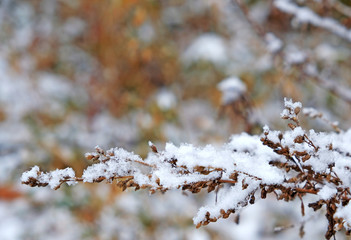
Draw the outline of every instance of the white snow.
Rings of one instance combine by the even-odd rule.
[[[345,220],[344,224],[343,224],[346,230],[347,228],[347,230],[351,229],[351,205],[350,203],[343,207],[341,205],[337,210],[335,214],[335,217],[342,218]]]
[[[246,92],[246,86],[239,78],[235,77],[230,77],[221,81],[217,86],[217,87],[222,93],[222,104],[226,105],[236,101]]]
[[[91,165],[84,170],[82,177],[84,182],[93,182],[101,177],[108,179],[115,177],[128,176],[131,174],[137,175],[141,170],[135,168],[132,162],[141,161],[143,160],[139,157],[141,156],[136,155],[121,148],[113,148],[109,150],[108,149],[107,153],[113,153],[113,155],[109,155],[107,156],[103,154],[92,153],[88,153],[87,155],[98,156],[99,163]],[[97,151],[101,152],[101,149],[98,147],[96,147]]]
[[[295,46],[294,45],[290,45],[285,48],[284,56],[285,58],[285,63],[289,65],[298,64],[300,64],[306,61],[307,57],[307,56],[306,52],[299,49]]]
[[[322,189],[319,190],[318,195],[322,198],[320,199],[327,200],[328,200],[334,196],[337,192],[337,190],[336,189],[331,187],[327,185],[324,185]]]
[[[269,52],[274,53],[278,52],[283,46],[283,42],[272,33],[267,33],[265,36],[265,38],[267,46],[266,46]]]
[[[37,180],[40,183],[49,185],[51,189],[55,189],[56,188],[61,184],[62,180],[69,179],[67,182],[68,185],[74,185],[77,183],[74,179],[75,177],[75,173],[73,169],[71,168],[59,169],[46,173],[41,172],[38,166],[33,166],[30,170],[23,173],[21,177],[21,182],[26,182],[30,180],[30,178]]]
[[[54,171],[50,172],[50,175],[48,183],[51,188],[51,189],[55,189],[61,182],[59,181],[66,178],[69,179],[74,179],[75,175],[75,173],[73,169],[71,168],[67,168],[63,169],[57,169]],[[77,184],[77,182],[73,180],[74,181],[68,181],[67,184],[69,185],[73,185]]]
[[[38,173],[40,170],[38,166],[36,166],[32,167],[29,171],[24,172],[21,177],[21,181],[24,182],[28,181],[31,177],[32,178],[36,179],[38,175]]]
[[[156,101],[158,106],[161,110],[165,111],[173,109],[176,105],[177,103],[176,96],[170,90],[166,89],[162,89],[157,93],[156,97]]]
[[[155,35],[155,30],[153,26],[150,22],[146,21],[138,28],[138,37],[143,41],[147,43],[151,42],[154,38],[156,34]]]
[[[228,59],[227,54],[225,42],[223,38],[218,35],[211,33],[207,33],[201,35],[195,39],[185,51],[182,57],[185,63],[190,63],[202,60],[211,62],[215,64],[223,64]]]
[[[247,180],[249,185],[246,189],[242,190],[242,182],[243,178],[239,178],[238,183],[234,186],[229,187],[229,189],[224,189],[219,197],[219,201],[210,205],[200,208],[196,216],[193,218],[194,224],[197,224],[204,220],[206,213],[209,212],[211,218],[216,217],[217,219],[220,215],[220,210],[222,209],[226,210],[232,208],[239,210],[247,202],[247,198],[248,194],[256,190],[259,186],[259,181],[251,180]]]

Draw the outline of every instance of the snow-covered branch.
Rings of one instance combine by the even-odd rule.
[[[171,143],[167,143],[164,150],[160,151],[150,142],[151,151],[147,158],[143,159],[137,155],[120,148],[113,148],[106,151],[97,146],[94,152],[85,154],[86,159],[95,162],[86,169],[81,177],[76,177],[74,171],[70,168],[43,173],[37,165],[22,175],[22,183],[32,186],[49,186],[53,189],[57,189],[65,182],[71,185],[81,182],[100,182],[104,180],[111,182],[116,181],[121,188],[149,189],[151,193],[158,191],[165,192],[171,189],[179,189],[197,193],[204,189],[209,192],[216,191],[216,201],[200,208],[193,222],[199,227],[229,216],[229,215],[250,204],[254,204],[256,199],[265,199],[267,194],[271,194],[279,200],[291,201],[298,197],[302,202],[301,212],[304,216],[304,201],[306,195],[314,195],[314,200],[307,205],[316,211],[324,206],[327,211],[326,217],[330,225],[325,237],[329,239],[343,226],[349,234],[351,230],[351,219],[348,213],[349,209],[351,178],[350,179],[351,166],[349,145],[351,137],[351,131],[335,133],[318,133],[313,130],[306,131],[300,126],[299,115],[302,108],[301,103],[285,99],[285,108],[280,117],[288,121],[288,126],[291,130],[284,132],[274,131],[265,126],[262,136],[243,134],[233,135],[228,143],[219,147],[208,145],[204,147],[196,147],[190,144],[183,144],[177,147]],[[311,108],[303,111],[312,117]]]
[[[308,23],[326,30],[337,35],[342,38],[350,42],[351,40],[351,30],[346,28],[337,21],[331,18],[327,18],[321,17],[307,7],[300,7],[295,4],[290,0],[275,0],[274,4],[277,8],[286,13],[293,14],[298,22],[304,23]]]

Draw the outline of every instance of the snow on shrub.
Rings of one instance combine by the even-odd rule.
[[[158,191],[165,192],[171,189],[179,189],[197,193],[203,190],[216,191],[216,201],[206,206],[201,207],[193,220],[197,227],[214,222],[221,218],[226,218],[240,209],[254,203],[259,199],[265,199],[268,193],[274,196],[279,200],[291,201],[297,198],[301,200],[301,214],[305,215],[305,205],[315,210],[326,209],[326,215],[329,225],[325,236],[328,240],[338,231],[345,227],[347,235],[351,233],[351,218],[349,201],[351,197],[350,189],[351,183],[351,152],[349,148],[351,140],[351,131],[344,132],[334,126],[335,132],[316,132],[312,129],[308,131],[300,127],[299,114],[302,107],[301,103],[285,99],[285,107],[280,117],[288,121],[289,130],[285,132],[271,130],[265,125],[262,136],[250,135],[244,133],[232,136],[228,143],[219,147],[209,145],[200,148],[189,144],[183,144],[176,146],[171,143],[167,143],[164,150],[160,151],[149,141],[151,151],[147,158],[143,159],[137,155],[120,148],[115,148],[105,151],[97,146],[94,152],[85,154],[86,159],[92,160],[93,164],[86,169],[81,177],[75,177],[74,171],[70,168],[44,173],[36,166],[22,175],[22,183],[32,186],[49,186],[54,189],[58,189],[64,181],[70,185],[80,182],[100,182],[105,180],[109,182],[115,181],[124,190],[128,188],[147,189],[152,193]],[[311,109],[307,109],[304,113],[313,117],[320,117],[323,115],[311,113]],[[310,195],[315,197],[305,198]]]

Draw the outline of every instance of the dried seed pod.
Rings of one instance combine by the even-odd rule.
[[[238,174],[239,176],[238,172],[236,172],[232,173],[229,177],[231,179],[235,181],[239,180],[238,179]]]
[[[97,183],[101,182],[106,179],[105,177],[101,176],[100,177],[93,180],[93,182],[97,182]]]
[[[234,219],[234,222],[237,224],[241,223],[240,222],[240,214],[237,214]]]
[[[297,156],[304,156],[308,153],[305,151],[302,152],[298,151],[294,151],[293,154]]]
[[[94,155],[90,153],[86,153],[88,154],[85,154],[85,158],[88,160],[92,160],[94,157]]]
[[[160,179],[158,177],[155,181],[157,185],[160,185]]]
[[[345,206],[349,203],[350,199],[343,199],[342,202],[342,206]]]
[[[303,162],[304,162],[310,159],[312,157],[308,154],[306,155],[305,156],[301,158]]]
[[[333,212],[335,212],[337,207],[336,206],[335,204],[330,204],[330,207]]]
[[[103,155],[105,154],[104,150],[98,146],[96,146],[95,149],[96,152]]]
[[[343,223],[338,223],[335,227],[334,229],[337,231],[340,231],[343,227]]]
[[[209,183],[208,189],[208,193],[214,191],[215,189],[217,184],[215,183],[211,183],[210,185]]]
[[[265,199],[267,195],[267,190],[266,192],[265,188],[262,188],[261,193],[261,198],[264,199]]]
[[[254,194],[252,195],[251,196],[249,202],[250,204],[254,204],[255,202],[255,198]]]
[[[297,115],[300,113],[301,109],[300,107],[296,107],[294,110],[294,113]]]
[[[269,186],[267,190],[267,193],[270,193],[274,191],[276,189],[272,186]]]
[[[303,143],[304,141],[304,136],[297,136],[294,140],[295,143]]]
[[[115,155],[114,151],[109,150],[105,153],[110,156],[115,156]]]
[[[150,149],[153,151],[151,152],[158,153],[158,151],[155,145],[150,141],[149,140],[149,144],[148,142]]]
[[[299,229],[299,237],[302,238],[304,237],[305,233],[304,228],[304,224],[302,224]]]
[[[235,209],[228,209],[227,213],[228,211],[229,215],[231,213],[235,213]]]
[[[323,205],[323,202],[319,201],[316,202],[308,204],[308,207],[312,208],[315,212],[316,211],[320,209]]]
[[[197,193],[201,191],[201,188],[194,188],[193,190],[192,188],[192,193]]]
[[[133,180],[129,180],[131,181],[128,181],[126,185],[127,185],[128,188],[136,186],[135,185]]]
[[[243,179],[242,182],[242,189],[244,190],[249,186],[246,182],[245,184],[245,179]]]

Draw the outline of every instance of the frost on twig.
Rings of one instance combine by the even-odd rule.
[[[230,214],[239,210],[270,194],[279,200],[290,201],[297,199],[301,199],[301,214],[304,215],[304,204],[316,211],[322,208],[326,209],[326,217],[329,223],[325,238],[330,239],[340,229],[345,228],[348,235],[351,230],[350,200],[351,170],[350,147],[351,131],[335,133],[318,133],[313,130],[308,131],[302,128],[298,116],[302,107],[301,103],[285,99],[285,108],[280,116],[289,122],[287,126],[291,129],[284,132],[271,130],[265,125],[262,136],[250,135],[244,133],[232,136],[229,142],[220,147],[210,145],[200,148],[187,143],[177,146],[167,142],[163,151],[159,150],[149,141],[151,151],[147,158],[143,159],[137,155],[120,148],[113,148],[106,151],[97,146],[94,152],[84,155],[88,160],[92,160],[93,164],[86,169],[81,177],[76,177],[72,169],[57,170],[47,173],[41,172],[37,166],[22,175],[22,183],[32,186],[45,186],[50,185],[52,189],[57,189],[65,182],[71,184],[78,182],[89,182],[114,181],[124,190],[128,188],[141,189],[148,189],[152,193],[157,191],[164,192],[171,189],[178,189],[195,193],[205,190],[209,192],[218,191],[217,201],[200,208],[193,220],[197,227],[214,222],[221,218],[228,218]],[[306,195],[315,195],[311,203]]]
[[[329,125],[338,133],[342,132],[341,131],[341,129],[339,127],[339,123],[336,121],[333,122],[331,121],[326,117],[325,117],[323,113],[313,108],[304,108],[303,110],[303,114],[313,119],[319,118],[320,119],[328,125]]]
[[[334,19],[320,16],[307,7],[300,7],[298,6],[290,0],[275,0],[274,3],[277,8],[286,13],[293,14],[295,18],[298,22],[305,23],[309,23],[313,25],[324,29],[339,36],[340,37],[350,42],[351,40],[351,30],[342,25]]]
[[[349,103],[351,103],[351,90],[346,86],[344,86],[340,84],[336,84],[333,80],[326,77],[317,70],[317,66],[314,64],[308,64],[304,67],[303,71],[305,75],[309,77],[314,81],[321,87],[326,89],[340,98]]]

